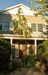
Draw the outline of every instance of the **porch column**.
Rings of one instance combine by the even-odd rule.
[[[37,41],[36,43],[37,40],[35,38],[35,55],[37,52]]]
[[[12,37],[10,40],[11,48],[12,50]],[[11,53],[10,60],[12,60],[12,55]]]

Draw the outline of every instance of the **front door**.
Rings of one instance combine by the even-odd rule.
[[[20,58],[19,57],[19,45],[17,44],[12,44],[12,59]]]

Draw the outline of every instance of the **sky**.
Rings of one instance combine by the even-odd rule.
[[[16,5],[21,3],[29,7],[31,7],[33,6],[28,3],[32,0],[0,0],[0,10],[2,10],[9,7]]]

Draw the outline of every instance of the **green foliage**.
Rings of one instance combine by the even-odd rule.
[[[48,16],[48,0],[33,0],[29,3],[34,7],[31,8],[35,11],[36,11],[38,12],[34,14],[37,15]],[[48,18],[45,19],[48,20]]]
[[[48,45],[48,41],[45,41],[41,44],[43,45],[45,50],[47,49]]]
[[[11,45],[8,41],[1,39],[0,40],[0,46],[1,46],[7,50],[8,50],[11,55]]]
[[[22,59],[23,64],[24,63],[27,68],[31,68],[35,69],[36,65],[37,58],[36,55],[32,56],[26,56],[28,55],[24,56]]]
[[[23,34],[25,38],[29,35],[29,37],[32,32],[32,30],[29,26],[28,28],[27,21],[27,20],[23,14],[22,10],[19,6],[17,16],[18,17],[18,21],[15,21],[14,24],[14,28],[13,32],[15,33]],[[16,27],[17,25],[18,23],[18,27]],[[20,32],[21,33],[19,33],[19,32]]]
[[[45,50],[43,45],[41,44],[39,44],[38,47],[38,53],[37,51],[38,55],[42,54]]]
[[[18,27],[18,21],[15,20],[13,23],[15,29],[16,28]]]
[[[38,54],[42,54],[42,52],[45,52],[47,50],[48,46],[48,41],[44,41],[44,42],[38,45]]]
[[[11,46],[9,42],[5,40],[1,39],[0,40],[0,71],[2,71],[8,68],[9,63],[10,59],[11,51]]]
[[[10,53],[8,52],[9,51],[4,48],[0,46],[0,72],[7,69],[9,64],[10,58]]]
[[[44,41],[43,43],[38,45],[38,57],[41,58],[42,58],[46,60],[48,57],[48,41]]]
[[[44,60],[48,61],[48,50],[47,50],[41,54],[41,58],[46,59]]]

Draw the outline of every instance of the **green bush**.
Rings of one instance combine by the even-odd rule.
[[[38,45],[38,56],[42,56],[40,55],[47,50],[48,50],[48,41],[44,41],[44,42]]]
[[[36,65],[37,58],[36,55],[32,56],[29,56],[25,55],[22,59],[22,61],[25,65],[25,67],[30,68],[31,68],[35,69]]]
[[[11,46],[9,42],[5,40],[1,39],[0,40],[0,72],[2,70],[6,70],[8,67],[10,60],[11,50]]]
[[[4,48],[0,46],[0,71],[7,69],[9,64],[10,58],[10,53],[8,52],[9,51]]]
[[[43,59],[47,61],[48,63],[48,50],[46,50],[46,51],[42,53],[40,59]]]
[[[7,50],[8,50],[11,55],[11,46],[9,42],[5,40],[1,39],[0,40],[0,46],[1,46]]]
[[[48,41],[44,41],[44,42],[38,45],[38,59],[44,63],[48,63]]]

